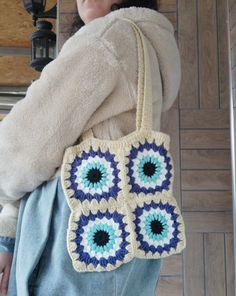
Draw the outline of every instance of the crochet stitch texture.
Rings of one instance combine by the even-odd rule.
[[[113,270],[136,257],[145,259],[162,258],[181,252],[186,246],[185,227],[182,215],[173,194],[174,169],[172,157],[169,152],[170,136],[164,133],[152,130],[152,97],[149,58],[145,42],[145,37],[137,25],[132,21],[126,18],[120,18],[131,24],[136,36],[137,42],[139,64],[138,81],[138,95],[136,121],[136,130],[117,140],[106,140],[95,138],[91,129],[84,133],[82,137],[82,142],[77,145],[67,148],[64,155],[61,173],[62,186],[71,212],[68,223],[67,236],[67,247],[74,269],[79,272],[90,271],[108,271]]]

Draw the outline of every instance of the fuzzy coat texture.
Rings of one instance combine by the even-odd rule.
[[[25,98],[16,103],[10,112],[0,124],[0,202],[3,206],[0,216],[0,236],[15,237],[18,212],[20,200],[27,192],[31,192],[44,182],[59,175],[64,152],[66,148],[79,142],[79,138],[83,132],[92,128],[96,138],[115,140],[135,130],[137,96],[138,62],[136,40],[132,26],[118,17],[125,17],[135,21],[145,35],[150,58],[153,88],[153,129],[160,131],[161,112],[167,111],[173,104],[178,94],[181,78],[180,55],[174,35],[174,28],[170,21],[162,14],[153,10],[145,8],[130,7],[113,11],[104,17],[95,19],[83,27],[65,42],[57,57],[44,68],[39,78],[28,87]]]

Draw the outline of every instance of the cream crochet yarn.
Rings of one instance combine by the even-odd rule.
[[[181,213],[173,194],[174,169],[172,158],[169,152],[170,136],[164,133],[152,130],[152,97],[150,71],[150,64],[145,42],[145,37],[137,25],[132,21],[126,18],[121,19],[130,22],[136,34],[139,60],[138,87],[138,99],[135,131],[117,140],[107,140],[95,138],[91,129],[82,135],[82,141],[77,145],[67,148],[64,155],[61,173],[62,186],[71,212],[68,223],[67,236],[67,247],[74,269],[79,272],[90,271],[109,271],[117,268],[135,257],[149,259],[166,257],[181,252],[186,246],[185,227]]]

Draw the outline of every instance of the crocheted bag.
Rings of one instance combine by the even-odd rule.
[[[67,148],[64,155],[61,173],[62,187],[71,211],[68,224],[67,235],[67,249],[72,261],[74,269],[79,272],[90,271],[111,271],[128,262],[135,257],[149,259],[166,257],[178,253],[184,249],[186,244],[184,221],[172,191],[174,172],[172,158],[169,152],[170,136],[166,134],[152,129],[152,91],[149,58],[145,44],[144,36],[138,26],[132,21],[122,17],[123,20],[130,22],[135,32],[137,41],[139,62],[137,110],[136,119],[136,130],[116,140],[108,140],[95,138],[91,129],[82,134],[82,140],[79,144]]]

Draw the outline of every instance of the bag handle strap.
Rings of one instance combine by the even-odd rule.
[[[134,28],[137,43],[138,55],[138,92],[136,118],[136,130],[152,130],[153,119],[152,108],[152,86],[150,64],[149,57],[144,34],[142,32],[138,26],[131,20],[123,17],[118,17],[121,19],[131,23],[133,30]],[[92,129],[89,129],[82,134],[82,140],[90,137],[94,137]]]
[[[152,130],[153,119],[152,114],[152,85],[150,65],[149,56],[144,35],[138,26],[131,20],[127,18],[121,18],[131,23],[132,26],[135,31],[137,41],[138,51],[138,95],[137,102],[136,125],[136,130]]]

